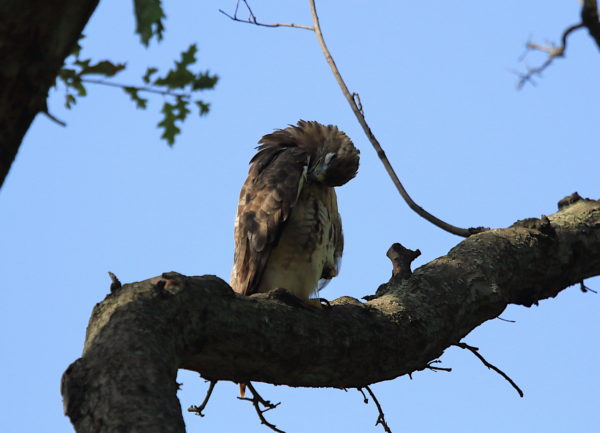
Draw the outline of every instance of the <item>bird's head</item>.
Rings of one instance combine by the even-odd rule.
[[[305,157],[308,164],[307,175],[310,181],[317,182],[332,187],[343,185],[357,175],[359,164],[359,151],[346,134],[333,125],[324,125],[315,121],[308,121],[300,120],[296,125],[292,125],[285,129],[279,129],[270,134],[264,136],[260,141],[259,151],[250,162],[256,164],[259,171],[265,167],[282,152],[286,151],[295,152],[298,156]]]
[[[310,180],[324,184],[331,187],[339,186],[344,184],[356,176],[359,165],[359,151],[346,134],[333,125],[323,125],[317,122],[308,122],[300,120],[295,128],[302,131],[299,138],[298,147],[305,148],[309,154],[310,160],[307,174]]]

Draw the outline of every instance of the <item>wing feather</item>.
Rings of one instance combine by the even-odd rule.
[[[236,292],[247,295],[255,293],[259,290],[258,285],[273,249],[277,244],[289,215],[296,203],[305,181],[308,162],[307,153],[296,147],[263,147],[252,160],[248,176],[241,190],[235,225],[234,238],[235,243],[234,264],[231,277],[231,286]]]

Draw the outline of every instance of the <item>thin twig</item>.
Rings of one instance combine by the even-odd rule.
[[[377,420],[375,425],[381,424],[383,428],[386,433],[392,433],[392,432],[385,419],[385,416],[381,406],[378,400],[373,392],[370,388],[369,386],[365,386],[366,389],[375,403],[379,413]],[[368,401],[365,397],[365,402],[369,402]]]
[[[431,370],[435,372],[440,371],[452,372],[452,368],[442,367],[433,366],[432,364],[436,364],[441,363],[441,360],[432,360],[434,361],[430,361],[427,365],[426,368]]]
[[[496,318],[502,321],[512,323],[516,323],[516,321],[514,320],[505,319],[499,316],[497,317]]]
[[[459,236],[466,237],[485,230],[483,227],[463,229],[449,224],[430,214],[413,201],[403,186],[395,172],[384,151],[368,125],[365,118],[355,100],[344,81],[326,44],[323,36],[318,17],[315,4],[315,0],[309,0],[310,7],[314,26],[314,30],[323,53],[347,101],[361,126],[378,155],[391,179],[402,197],[411,209],[423,218],[446,231]]]
[[[63,127],[66,127],[67,125],[65,122],[59,119],[52,114],[46,109],[47,110],[40,111],[45,115],[52,121]]]
[[[362,394],[363,398],[363,402],[366,404],[368,404],[369,401],[362,388],[355,388]]]
[[[233,16],[221,10],[218,11],[235,21],[266,27],[291,27],[304,29],[314,31],[326,60],[330,67],[346,99],[360,124],[383,164],[386,171],[402,197],[411,209],[423,218],[442,229],[456,235],[464,237],[487,230],[487,228],[481,227],[464,229],[449,224],[443,221],[426,211],[414,202],[400,181],[380,144],[372,132],[364,116],[364,111],[358,93],[350,93],[327,47],[323,36],[318,17],[314,0],[309,0],[313,21],[313,27],[293,24],[267,24],[259,22],[249,6],[246,0],[243,1],[249,13],[249,18],[245,20],[238,18],[237,15],[240,0],[238,0],[234,14]]]
[[[537,67],[528,69],[526,73],[518,73],[520,78],[517,84],[517,88],[520,89],[527,83],[536,84],[533,80],[533,76],[541,76],[542,72],[551,65],[556,58],[560,57],[564,57],[567,45],[568,36],[574,31],[584,27],[584,23],[578,23],[567,28],[564,32],[561,38],[561,46],[556,46],[552,44],[548,45],[540,45],[529,41],[526,45],[527,50],[540,51],[547,53],[548,56],[544,63]]]
[[[285,433],[284,431],[279,429],[273,424],[267,421],[265,417],[264,418],[264,413],[268,411],[277,407],[281,402],[274,404],[269,401],[264,399],[256,390],[252,384],[248,381],[247,387],[253,395],[252,398],[238,397],[239,400],[243,400],[248,401],[252,403],[259,418],[262,424],[266,426],[272,430],[279,433]],[[264,406],[264,409],[261,409],[260,405]]]
[[[193,412],[202,417],[204,417],[204,414],[202,412],[205,408],[210,398],[217,381],[210,381],[210,385],[206,395],[203,401],[200,405],[201,406],[193,406],[193,405],[188,408],[188,412]]]
[[[237,13],[239,6],[240,1],[238,0],[233,16],[220,9],[219,8],[219,12],[223,14],[232,20],[238,22],[256,25],[258,26],[274,28],[275,27],[288,27],[309,30],[314,32],[314,28],[310,26],[294,24],[295,23],[281,23],[267,24],[259,22],[258,21],[255,16],[246,0],[242,0],[247,9],[249,13],[249,18],[245,20],[241,19],[237,17]]]
[[[183,98],[190,98],[190,94],[186,93],[174,92],[170,90],[160,90],[148,87],[133,86],[97,79],[82,78],[81,82],[94,84],[98,84],[112,87],[123,88],[121,89],[129,88],[134,89],[140,91],[163,95],[164,96],[171,96]]]
[[[465,343],[460,342],[453,345],[463,349],[467,349],[473,353],[486,367],[495,371],[508,381],[518,393],[521,397],[525,396],[523,392],[509,376],[497,367],[487,361],[478,351],[479,350],[477,347],[471,346]]]
[[[593,293],[595,294],[599,293],[597,291],[590,288],[585,285],[583,279],[580,283],[580,290],[584,293],[588,292],[588,291]]]

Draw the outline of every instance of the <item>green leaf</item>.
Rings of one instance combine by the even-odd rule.
[[[122,89],[130,96],[130,98],[136,103],[136,107],[140,109],[146,109],[147,105],[148,99],[140,97],[138,94],[139,89],[134,87],[127,86]]]
[[[219,77],[215,75],[211,75],[207,72],[202,73],[198,73],[198,74],[193,81],[192,86],[192,90],[207,89],[211,89],[215,86],[218,81]]]
[[[181,132],[180,128],[175,125],[176,117],[174,113],[175,105],[165,102],[161,111],[164,115],[163,120],[157,124],[158,126],[163,128],[163,134],[160,136],[167,141],[169,145],[173,145],[175,136]]]
[[[73,80],[66,84],[70,87],[74,88],[77,92],[78,96],[82,97],[87,95],[87,91],[85,87],[81,81],[79,77],[77,77],[77,78]]]
[[[126,68],[126,64],[122,63],[113,63],[107,60],[103,60],[95,64],[89,65],[90,61],[86,60],[85,62],[81,62],[82,70],[79,74],[80,76],[92,74],[103,75],[107,77],[111,77],[115,75],[121,71]],[[78,65],[80,62],[76,62]]]
[[[159,70],[155,67],[148,67],[143,77],[142,76],[143,81],[147,84],[149,84],[151,80],[151,76],[157,72]]]
[[[196,62],[196,56],[197,48],[195,44],[192,44],[187,50],[181,53],[181,60],[175,62],[175,67],[167,72],[166,76],[156,79],[153,84],[160,86],[164,86],[170,89],[178,89],[183,88],[187,85],[193,83],[196,77],[187,67]]]
[[[209,112],[210,106],[211,105],[200,100],[198,100],[194,103],[198,106],[199,110],[199,115],[201,116],[205,115]]]
[[[76,99],[75,96],[69,93],[67,93],[65,97],[65,106],[68,110],[69,109],[76,103]]]
[[[135,12],[137,25],[136,27],[136,31],[140,36],[142,43],[146,46],[148,46],[151,39],[154,35],[158,41],[162,40],[164,28],[163,21],[165,17],[161,4],[161,0],[134,0]]]

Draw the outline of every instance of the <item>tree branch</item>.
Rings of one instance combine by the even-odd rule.
[[[99,0],[58,0],[50,2],[24,0],[18,3],[14,1],[0,2],[0,41],[0,58],[2,62],[0,74],[0,129],[2,136],[0,151],[0,187],[3,182],[17,153],[24,135],[36,115],[44,111],[54,121],[61,122],[48,113],[46,101],[49,88],[54,84],[57,75],[65,59],[73,48],[90,16],[97,6]]]
[[[275,28],[276,27],[288,27],[307,30],[314,31],[314,28],[310,26],[294,24],[295,23],[281,23],[267,24],[259,22],[250,7],[246,0],[243,0],[244,5],[245,5],[249,13],[249,17],[245,20],[238,18],[237,14],[239,6],[240,0],[238,0],[236,6],[235,11],[233,15],[227,13],[221,9],[219,9],[219,12],[234,21],[244,23],[265,27]]]
[[[341,75],[329,50],[326,45],[320,25],[314,0],[309,0],[313,22],[313,27],[293,24],[266,24],[258,21],[246,0],[242,0],[249,13],[248,19],[244,20],[238,18],[237,14],[240,0],[238,0],[234,14],[231,15],[219,9],[222,14],[235,21],[267,27],[282,27],[280,26],[299,28],[314,31],[326,60],[336,80],[359,123],[383,164],[386,171],[402,197],[411,209],[423,218],[442,229],[458,236],[467,237],[473,234],[481,232],[488,228],[481,227],[464,229],[449,224],[432,215],[414,202],[400,181],[382,147],[367,124],[359,94],[350,92]]]
[[[457,343],[475,327],[501,314],[508,304],[531,305],[557,294],[568,286],[600,273],[600,201],[579,200],[548,217],[520,221],[505,229],[495,229],[472,236],[459,244],[447,254],[418,269],[405,281],[381,285],[377,292],[378,297],[366,303],[350,302],[345,298],[331,302],[332,307],[321,311],[291,306],[263,294],[248,297],[235,294],[225,282],[215,276],[187,277],[172,273],[138,283],[126,284],[95,307],[88,328],[83,354],[64,374],[61,388],[66,412],[79,433],[103,433],[132,430],[131,420],[136,420],[135,430],[148,433],[183,432],[184,428],[177,392],[176,375],[178,367],[196,371],[208,380],[229,380],[243,383],[259,381],[292,386],[358,388],[426,368],[451,345]]]
[[[516,390],[520,397],[524,396],[523,392],[517,384],[505,373],[500,369],[494,365],[490,363],[479,353],[479,349],[477,347],[471,346],[465,343],[460,342],[455,344],[455,346],[471,351],[486,367],[496,372],[509,382],[512,387]]]
[[[381,145],[371,130],[367,122],[363,112],[364,111],[358,94],[350,92],[326,44],[321,28],[315,4],[315,0],[309,0],[315,33],[322,51],[329,66],[340,88],[363,130],[375,150],[385,169],[401,196],[411,209],[427,221],[448,232],[459,236],[466,237],[485,230],[487,229],[482,227],[464,229],[449,224],[434,216],[415,203],[402,184],[385,153]]]
[[[532,68],[527,68],[527,73],[517,73],[520,78],[517,84],[517,88],[520,89],[527,83],[535,84],[533,80],[533,76],[540,76],[553,62],[557,58],[565,56],[568,38],[573,31],[586,27],[600,50],[600,22],[598,12],[597,0],[583,0],[581,15],[581,22],[567,28],[563,33],[561,39],[561,45],[557,46],[553,44],[547,45],[542,45],[531,42],[526,43],[527,50],[532,50],[545,52],[549,55],[544,62],[540,66]]]

